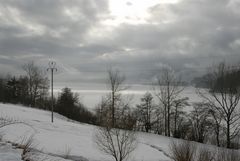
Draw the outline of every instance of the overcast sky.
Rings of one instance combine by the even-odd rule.
[[[57,67],[60,69],[56,75],[56,81],[65,86],[76,83],[95,83],[104,82],[106,75],[106,70],[111,67],[117,68],[125,74],[129,82],[138,84],[145,83],[149,83],[157,73],[159,69],[163,65],[169,65],[189,78],[204,70],[210,64],[223,60],[236,63],[240,61],[240,0],[0,0],[0,72],[5,73],[18,74],[22,72],[21,65],[28,61],[33,60],[39,65],[47,67],[48,61],[53,60],[57,62]]]

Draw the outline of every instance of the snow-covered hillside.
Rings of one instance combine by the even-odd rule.
[[[50,112],[19,106],[7,104],[0,104],[0,108],[1,116],[12,118],[21,121],[30,125],[30,126],[23,124],[14,124],[0,129],[1,133],[4,133],[3,140],[13,142],[21,142],[24,137],[34,135],[34,139],[35,149],[47,154],[58,156],[65,155],[68,151],[71,157],[76,158],[73,160],[100,161],[111,161],[112,159],[110,156],[106,155],[97,149],[94,142],[94,134],[97,126],[69,121],[64,117],[57,114],[55,116],[54,123],[50,123]],[[140,133],[137,133],[138,145],[136,150],[134,151],[129,160],[136,161],[170,161],[170,158],[167,157],[165,153],[168,153],[168,148],[171,140],[167,137],[151,134],[138,132]]]

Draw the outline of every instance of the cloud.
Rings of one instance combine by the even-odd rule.
[[[56,61],[60,72],[55,76],[58,82],[69,84],[72,82],[103,83],[106,75],[105,71],[112,66],[116,67],[126,75],[128,82],[133,83],[151,83],[151,81],[158,72],[161,65],[169,65],[184,75],[185,80],[191,81],[192,77],[204,72],[207,66],[215,62],[224,60],[235,63],[239,61],[240,57],[239,51],[240,45],[240,21],[239,2],[235,0],[180,0],[173,3],[153,3],[144,11],[148,16],[141,17],[138,24],[138,18],[133,15],[131,19],[124,18],[119,22],[114,24],[115,20],[120,18],[112,17],[112,9],[109,2],[115,0],[61,0],[57,1],[41,0],[7,0],[9,1],[0,0],[0,73],[6,72],[6,68],[11,72],[19,73],[21,64],[25,63],[30,60],[35,60],[40,65],[48,64],[48,60],[52,59]],[[125,6],[134,8],[138,2],[132,1],[123,1]],[[135,21],[131,23],[133,17]]]

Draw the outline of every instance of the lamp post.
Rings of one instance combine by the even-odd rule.
[[[57,69],[55,66],[56,66],[56,62],[52,61],[50,61],[48,65],[50,66],[47,68],[48,69],[46,70],[51,72],[51,113],[52,111],[51,116],[51,122],[53,122],[53,108],[54,104],[53,99],[53,72],[58,70]]]

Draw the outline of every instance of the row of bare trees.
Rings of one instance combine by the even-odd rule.
[[[22,67],[25,72],[25,74],[18,77],[17,76],[13,76],[1,77],[0,80],[0,101],[3,102],[16,103],[20,103],[28,106],[42,108],[46,105],[45,102],[48,102],[48,92],[49,86],[48,79],[46,75],[46,72],[37,66],[36,66],[34,62],[30,62],[26,64],[22,66]]]
[[[48,94],[49,87],[48,83],[49,85],[48,79],[45,72],[39,68],[39,67],[35,65],[33,61],[28,63],[24,65],[23,66],[23,70],[25,71],[26,75],[28,81],[27,82],[28,92],[30,104],[32,107],[36,106],[36,103],[37,99],[41,99],[40,100],[44,99],[43,97],[47,98]]]
[[[109,70],[108,75],[109,95],[103,98],[96,111],[98,124],[113,128],[119,128],[131,130],[137,130],[156,133],[158,134],[191,140],[203,143],[209,142],[218,146],[224,146],[230,148],[237,148],[238,144],[237,138],[239,137],[240,121],[239,105],[240,95],[239,69],[229,66],[224,63],[221,63],[208,70],[204,80],[208,88],[200,88],[196,90],[199,97],[199,102],[189,103],[189,98],[183,96],[182,92],[185,88],[181,80],[172,69],[166,67],[162,69],[153,86],[153,93],[147,92],[141,99],[139,104],[134,108],[130,107],[129,102],[122,96],[122,91],[127,89],[128,87],[124,85],[125,78],[119,71]],[[193,110],[189,111],[184,110],[185,106]]]
[[[171,112],[172,108],[176,102],[177,101],[178,101],[180,93],[182,92],[184,88],[181,85],[182,82],[180,80],[176,75],[174,71],[170,68],[165,67],[160,71],[160,75],[157,78],[157,82],[155,86],[154,87],[155,94],[157,97],[161,105],[162,107],[163,105],[164,124],[164,132],[166,136],[170,136],[171,134]]]
[[[186,126],[190,126],[192,129],[190,132],[191,136],[190,139],[200,142],[204,142],[211,133],[210,131],[213,130],[216,139],[216,143],[219,147],[221,145],[230,148],[234,146],[234,140],[236,143],[236,138],[239,134],[240,126],[239,99],[240,101],[240,84],[239,80],[240,76],[239,68],[234,67],[228,65],[224,63],[220,63],[208,69],[208,73],[205,77],[205,82],[208,88],[203,88],[197,89],[197,93],[200,97],[201,100],[197,103],[192,104],[193,110],[188,114],[187,119],[188,120],[185,124],[185,129],[183,126],[181,130],[186,130]],[[167,136],[171,136],[171,129],[174,129],[173,136],[177,137],[176,136],[176,132],[177,122],[180,123],[183,121],[178,118],[179,114],[177,109],[180,107],[188,106],[187,98],[182,97],[181,94],[184,88],[181,85],[180,79],[177,79],[173,71],[168,69],[164,69],[161,76],[156,80],[158,81],[157,86],[158,88],[155,89],[155,93],[158,99],[163,110],[164,126],[164,134]],[[224,143],[220,143],[220,135],[225,135]],[[171,128],[171,119],[173,119],[174,128]],[[183,113],[185,111],[180,111]]]
[[[231,141],[239,134],[240,126],[239,120],[240,118],[239,108],[240,92],[240,70],[234,66],[229,66],[224,63],[221,63],[211,69],[210,73],[207,78],[208,89],[198,90],[199,94],[210,107],[210,112],[215,122],[216,126],[216,135],[219,135],[220,126],[224,126],[224,132],[226,136],[226,142],[229,149],[231,146]]]

